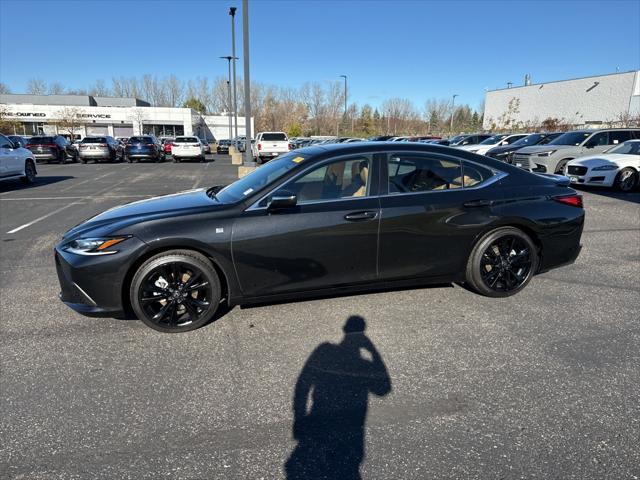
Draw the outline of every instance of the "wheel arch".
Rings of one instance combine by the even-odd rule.
[[[25,160],[24,164],[25,174],[26,172],[26,165],[28,161],[31,161],[34,167],[35,172],[37,175],[37,163],[34,157],[26,157]]]
[[[486,228],[476,236],[468,253],[467,258],[471,255],[477,244],[485,238],[491,232],[500,228],[510,227],[522,230],[532,241],[536,247],[539,258],[538,267],[539,269],[542,264],[543,254],[543,242],[533,226],[526,221],[526,220],[514,218],[509,218],[499,223],[494,223]]]

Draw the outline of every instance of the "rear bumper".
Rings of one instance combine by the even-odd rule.
[[[103,150],[87,151],[79,150],[79,157],[82,159],[105,159],[110,158],[111,154],[110,150]]]
[[[33,157],[37,160],[35,161],[42,160],[56,160],[59,158],[57,153],[56,153],[50,152],[52,153],[32,153]]]

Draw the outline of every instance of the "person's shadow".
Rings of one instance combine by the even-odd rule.
[[[382,397],[391,391],[391,381],[381,356],[371,341],[365,334],[366,322],[361,316],[350,316],[343,327],[344,337],[340,344],[321,343],[309,357],[298,378],[295,388],[293,403],[294,416],[293,437],[299,442],[284,466],[288,480],[338,479],[343,480],[360,479],[360,466],[364,458],[365,427],[369,392]]]

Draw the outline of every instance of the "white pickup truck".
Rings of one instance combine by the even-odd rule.
[[[258,164],[262,164],[266,160],[277,157],[279,155],[290,151],[289,144],[289,140],[285,132],[259,132],[256,137],[255,142],[252,146],[252,150],[253,156]]]

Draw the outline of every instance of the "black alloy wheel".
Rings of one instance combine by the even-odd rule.
[[[628,192],[634,189],[637,183],[638,179],[638,175],[636,171],[632,168],[627,167],[621,170],[616,177],[614,184],[615,188],[623,192]]]
[[[537,248],[530,238],[521,230],[511,227],[504,227],[495,230],[486,235],[475,247],[469,260],[467,268],[467,281],[474,290],[484,295],[494,297],[505,297],[515,294],[525,287],[537,270],[539,261]]]
[[[146,261],[136,273],[132,281],[130,292],[131,304],[139,319],[152,329],[168,333],[186,332],[200,327],[212,320],[220,302],[221,291],[219,279],[213,267],[206,257],[196,252],[181,250],[174,250],[157,255]]]

